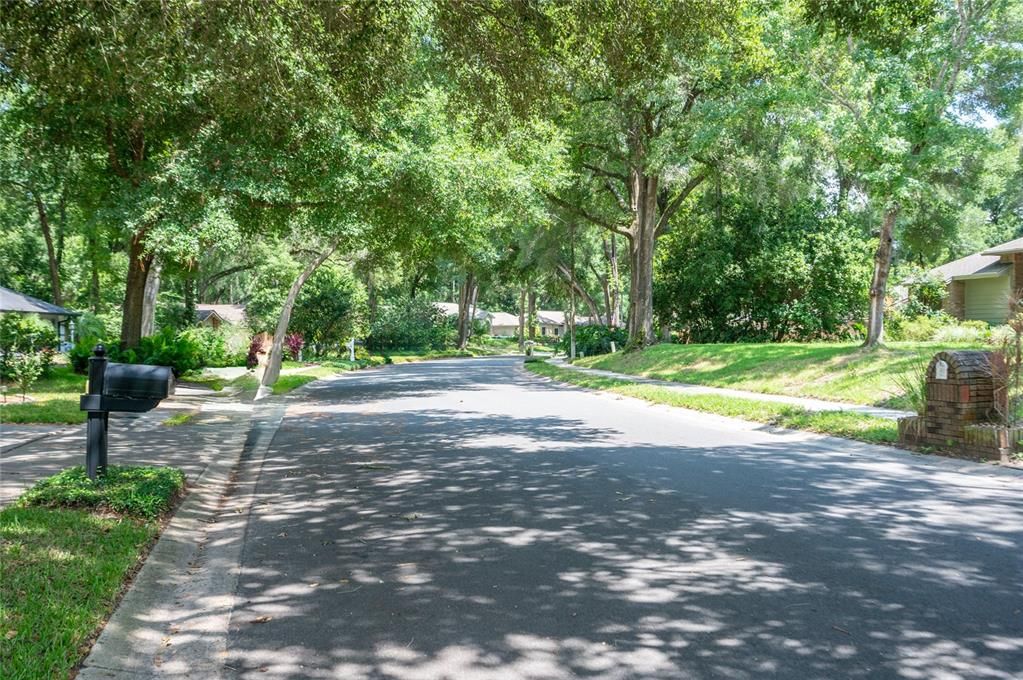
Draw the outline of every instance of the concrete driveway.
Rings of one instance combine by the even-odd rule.
[[[790,432],[555,385],[522,372],[519,359],[497,358],[420,363],[354,374],[316,384],[304,400],[292,402],[263,463],[241,556],[238,594],[227,637],[227,675],[242,678],[446,679],[647,678],[1023,678],[1023,474],[1013,471]]]

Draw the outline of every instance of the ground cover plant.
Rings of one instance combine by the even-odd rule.
[[[626,380],[610,378],[555,366],[545,362],[535,361],[525,363],[526,370],[563,382],[645,400],[650,402],[744,419],[780,427],[803,430],[875,443],[895,443],[898,438],[896,421],[846,411],[816,412],[781,403],[708,394],[683,394],[666,387],[636,383]]]
[[[86,377],[76,374],[67,366],[54,366],[49,377],[40,378],[27,392],[28,400],[23,402],[20,394],[15,395],[10,387],[0,407],[0,422],[5,424],[38,423],[72,424],[84,422],[86,414],[79,410],[79,396],[84,392]]]
[[[921,356],[929,357],[941,350],[985,347],[979,344],[954,344],[929,342],[909,343],[899,342],[872,350],[863,350],[856,343],[692,344],[667,344],[652,346],[641,351],[578,359],[576,363],[581,366],[686,383],[740,389],[758,392],[817,398],[858,404],[886,406],[910,410],[914,408],[905,391],[904,377],[917,371]]]
[[[0,666],[6,679],[67,678],[88,651],[89,641],[111,612],[124,587],[159,532],[161,515],[170,509],[183,488],[184,476],[175,469],[111,467],[103,481],[90,482],[80,466],[43,480],[0,513]]]

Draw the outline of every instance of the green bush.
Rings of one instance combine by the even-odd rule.
[[[22,494],[18,501],[19,506],[65,507],[72,508],[97,508],[139,518],[154,518],[169,510],[184,486],[184,474],[175,468],[149,467],[110,466],[104,475],[94,481],[87,477],[84,467],[76,466],[44,479]]]
[[[170,366],[176,378],[184,373],[201,368],[205,365],[201,346],[186,334],[179,335],[169,328],[153,336],[142,338],[138,347],[133,349],[122,349],[117,342],[105,343],[107,360],[115,362]],[[74,371],[83,374],[88,372],[88,359],[92,356],[95,345],[102,342],[99,338],[80,338],[68,353],[69,360]]]
[[[589,325],[576,327],[576,347],[577,355],[593,356],[610,353],[612,340],[616,345],[617,349],[623,349],[628,341],[627,331],[619,328],[614,329],[601,325]],[[558,345],[558,350],[566,354],[570,352],[570,335],[566,333]]]
[[[431,303],[421,299],[400,298],[379,309],[366,342],[367,349],[375,351],[441,349],[454,341],[455,333],[453,322]]]
[[[36,315],[28,315],[12,313],[1,313],[0,318],[0,377],[7,379],[11,378],[11,361],[16,353],[34,353],[39,352],[46,348],[55,349],[58,344],[58,338],[54,326]]]
[[[933,335],[933,340],[941,342],[954,343],[977,343],[984,342],[990,339],[992,335],[992,331],[989,325],[984,321],[970,320],[956,325],[943,326]]]
[[[927,341],[931,340],[943,325],[940,319],[927,316],[918,316],[905,321],[901,327],[899,340],[910,341]]]
[[[176,337],[192,343],[197,347],[200,358],[204,366],[219,367],[235,365],[230,363],[237,358],[231,355],[228,348],[228,341],[225,333],[220,330],[207,326],[195,326],[181,331]],[[242,366],[246,357],[242,356]]]
[[[183,373],[201,368],[204,364],[200,346],[188,336],[176,334],[173,329],[168,328],[153,336],[142,338],[139,345],[137,355],[140,360],[131,362],[171,367],[175,377],[179,377]]]

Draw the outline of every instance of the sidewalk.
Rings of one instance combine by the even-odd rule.
[[[240,419],[247,421],[251,405],[234,402],[210,390],[179,387],[175,395],[152,411],[140,414],[120,413],[110,414],[109,462],[113,465],[170,465],[182,468],[190,482],[197,479],[220,450],[245,433]],[[52,425],[3,425],[0,446],[0,506],[6,505],[41,478],[52,475],[68,467],[85,463],[85,425]],[[199,415],[188,424],[177,426],[162,426],[163,421],[176,413],[198,411]],[[238,419],[237,426],[207,427],[213,424],[229,424]]]
[[[844,411],[893,420],[904,417],[916,415],[915,412],[828,401],[824,400],[783,395],[779,395],[667,381],[597,369],[584,368],[567,363],[562,357],[548,361],[553,365],[594,375],[637,383],[660,386],[684,394],[711,394],[752,400],[790,404],[813,412],[828,411]]]

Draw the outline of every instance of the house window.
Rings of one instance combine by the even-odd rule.
[[[555,337],[559,336],[560,329],[558,328],[554,328],[553,331],[553,333]]]

